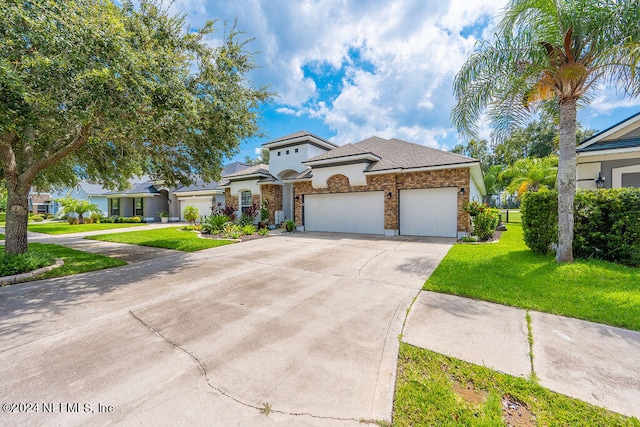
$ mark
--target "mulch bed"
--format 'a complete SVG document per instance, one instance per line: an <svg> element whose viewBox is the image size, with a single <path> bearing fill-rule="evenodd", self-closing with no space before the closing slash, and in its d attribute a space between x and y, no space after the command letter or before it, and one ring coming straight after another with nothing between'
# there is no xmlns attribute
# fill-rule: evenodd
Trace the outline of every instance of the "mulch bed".
<svg viewBox="0 0 640 427"><path fill-rule="evenodd" d="M214 239L233 240L238 240L242 242L247 241L258 239L266 238L270 236L262 236L256 233L255 233L251 235L242 235L237 239L229 239L224 236L225 235L219 234L205 234L199 233L202 238Z"/></svg>

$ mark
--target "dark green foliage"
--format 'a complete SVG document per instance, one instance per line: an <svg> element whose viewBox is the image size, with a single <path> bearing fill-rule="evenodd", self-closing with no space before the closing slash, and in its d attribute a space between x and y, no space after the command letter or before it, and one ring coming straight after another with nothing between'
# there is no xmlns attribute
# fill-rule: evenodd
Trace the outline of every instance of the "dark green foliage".
<svg viewBox="0 0 640 427"><path fill-rule="evenodd" d="M521 215L525 242L530 249L538 253L545 254L552 251L552 245L557 242L558 204L558 193L554 190L547 190L543 189L536 192L527 192L523 195L521 207Z"/></svg>
<svg viewBox="0 0 640 427"><path fill-rule="evenodd" d="M0 212L0 222L5 222L6 220L6 212Z"/></svg>
<svg viewBox="0 0 640 427"><path fill-rule="evenodd" d="M230 221L229 217L225 215L211 215L205 219L202 223L202 228L201 232L204 234L218 234L222 231L225 224Z"/></svg>
<svg viewBox="0 0 640 427"><path fill-rule="evenodd" d="M640 266L640 189L632 188L587 191L578 191L575 200L575 234L573 246L575 255L582 258L595 258L622 263L634 266Z"/></svg>
<svg viewBox="0 0 640 427"><path fill-rule="evenodd" d="M473 234L477 236L480 241L488 240L493 234L498 226L499 218L499 210L487 208L480 212L472 218L473 224Z"/></svg>
<svg viewBox="0 0 640 427"><path fill-rule="evenodd" d="M55 263L55 257L46 251L31 250L23 254L10 255L0 251L0 277L29 272L39 268L51 265Z"/></svg>

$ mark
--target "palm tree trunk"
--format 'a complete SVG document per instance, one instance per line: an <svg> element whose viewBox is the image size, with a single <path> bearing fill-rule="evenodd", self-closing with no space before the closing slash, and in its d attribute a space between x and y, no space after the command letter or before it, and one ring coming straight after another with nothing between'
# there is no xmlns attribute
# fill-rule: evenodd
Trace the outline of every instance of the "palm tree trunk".
<svg viewBox="0 0 640 427"><path fill-rule="evenodd" d="M572 248L574 229L574 214L573 209L576 184L576 100L560 101L559 155L557 180L558 198L558 246L555 260L559 263L573 262Z"/></svg>
<svg viewBox="0 0 640 427"><path fill-rule="evenodd" d="M24 184L19 182L21 180L17 179L7 179L7 211L5 229L5 252L8 254L19 254L26 253L28 248L27 234L28 216L28 198L30 186Z"/></svg>

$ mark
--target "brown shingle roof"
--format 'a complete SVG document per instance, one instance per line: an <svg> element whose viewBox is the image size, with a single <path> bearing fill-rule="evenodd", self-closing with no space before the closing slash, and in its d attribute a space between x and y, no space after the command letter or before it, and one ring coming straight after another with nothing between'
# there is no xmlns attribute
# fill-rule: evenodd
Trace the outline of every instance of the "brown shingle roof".
<svg viewBox="0 0 640 427"><path fill-rule="evenodd" d="M366 154L371 154L381 159L371 163L366 171L380 171L394 169L408 169L449 165L477 162L477 160L464 156L396 139L385 139L377 137L372 137L354 144L348 144L312 158L306 161L311 162L331 159L349 161L349 157Z"/></svg>
<svg viewBox="0 0 640 427"><path fill-rule="evenodd" d="M225 180L236 177L242 176L259 174L264 175L269 175L269 166L265 164L259 164L241 170L238 172L233 173L224 176Z"/></svg>

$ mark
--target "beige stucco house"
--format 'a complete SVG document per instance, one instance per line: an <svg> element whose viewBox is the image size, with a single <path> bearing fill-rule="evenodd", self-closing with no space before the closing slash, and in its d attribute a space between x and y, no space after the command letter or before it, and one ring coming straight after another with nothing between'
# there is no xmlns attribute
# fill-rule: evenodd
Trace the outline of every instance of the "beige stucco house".
<svg viewBox="0 0 640 427"><path fill-rule="evenodd" d="M259 205L261 200L268 200L271 222L277 224L287 220L294 220L299 230L376 234L457 237L469 232L469 219L462 206L471 199L480 200L485 191L479 161L467 157L396 139L370 138L356 143L339 146L302 130L269 142L262 146L270 150L270 165L261 164L226 176L220 187L225 189L225 203L242 211L253 204Z"/></svg>

